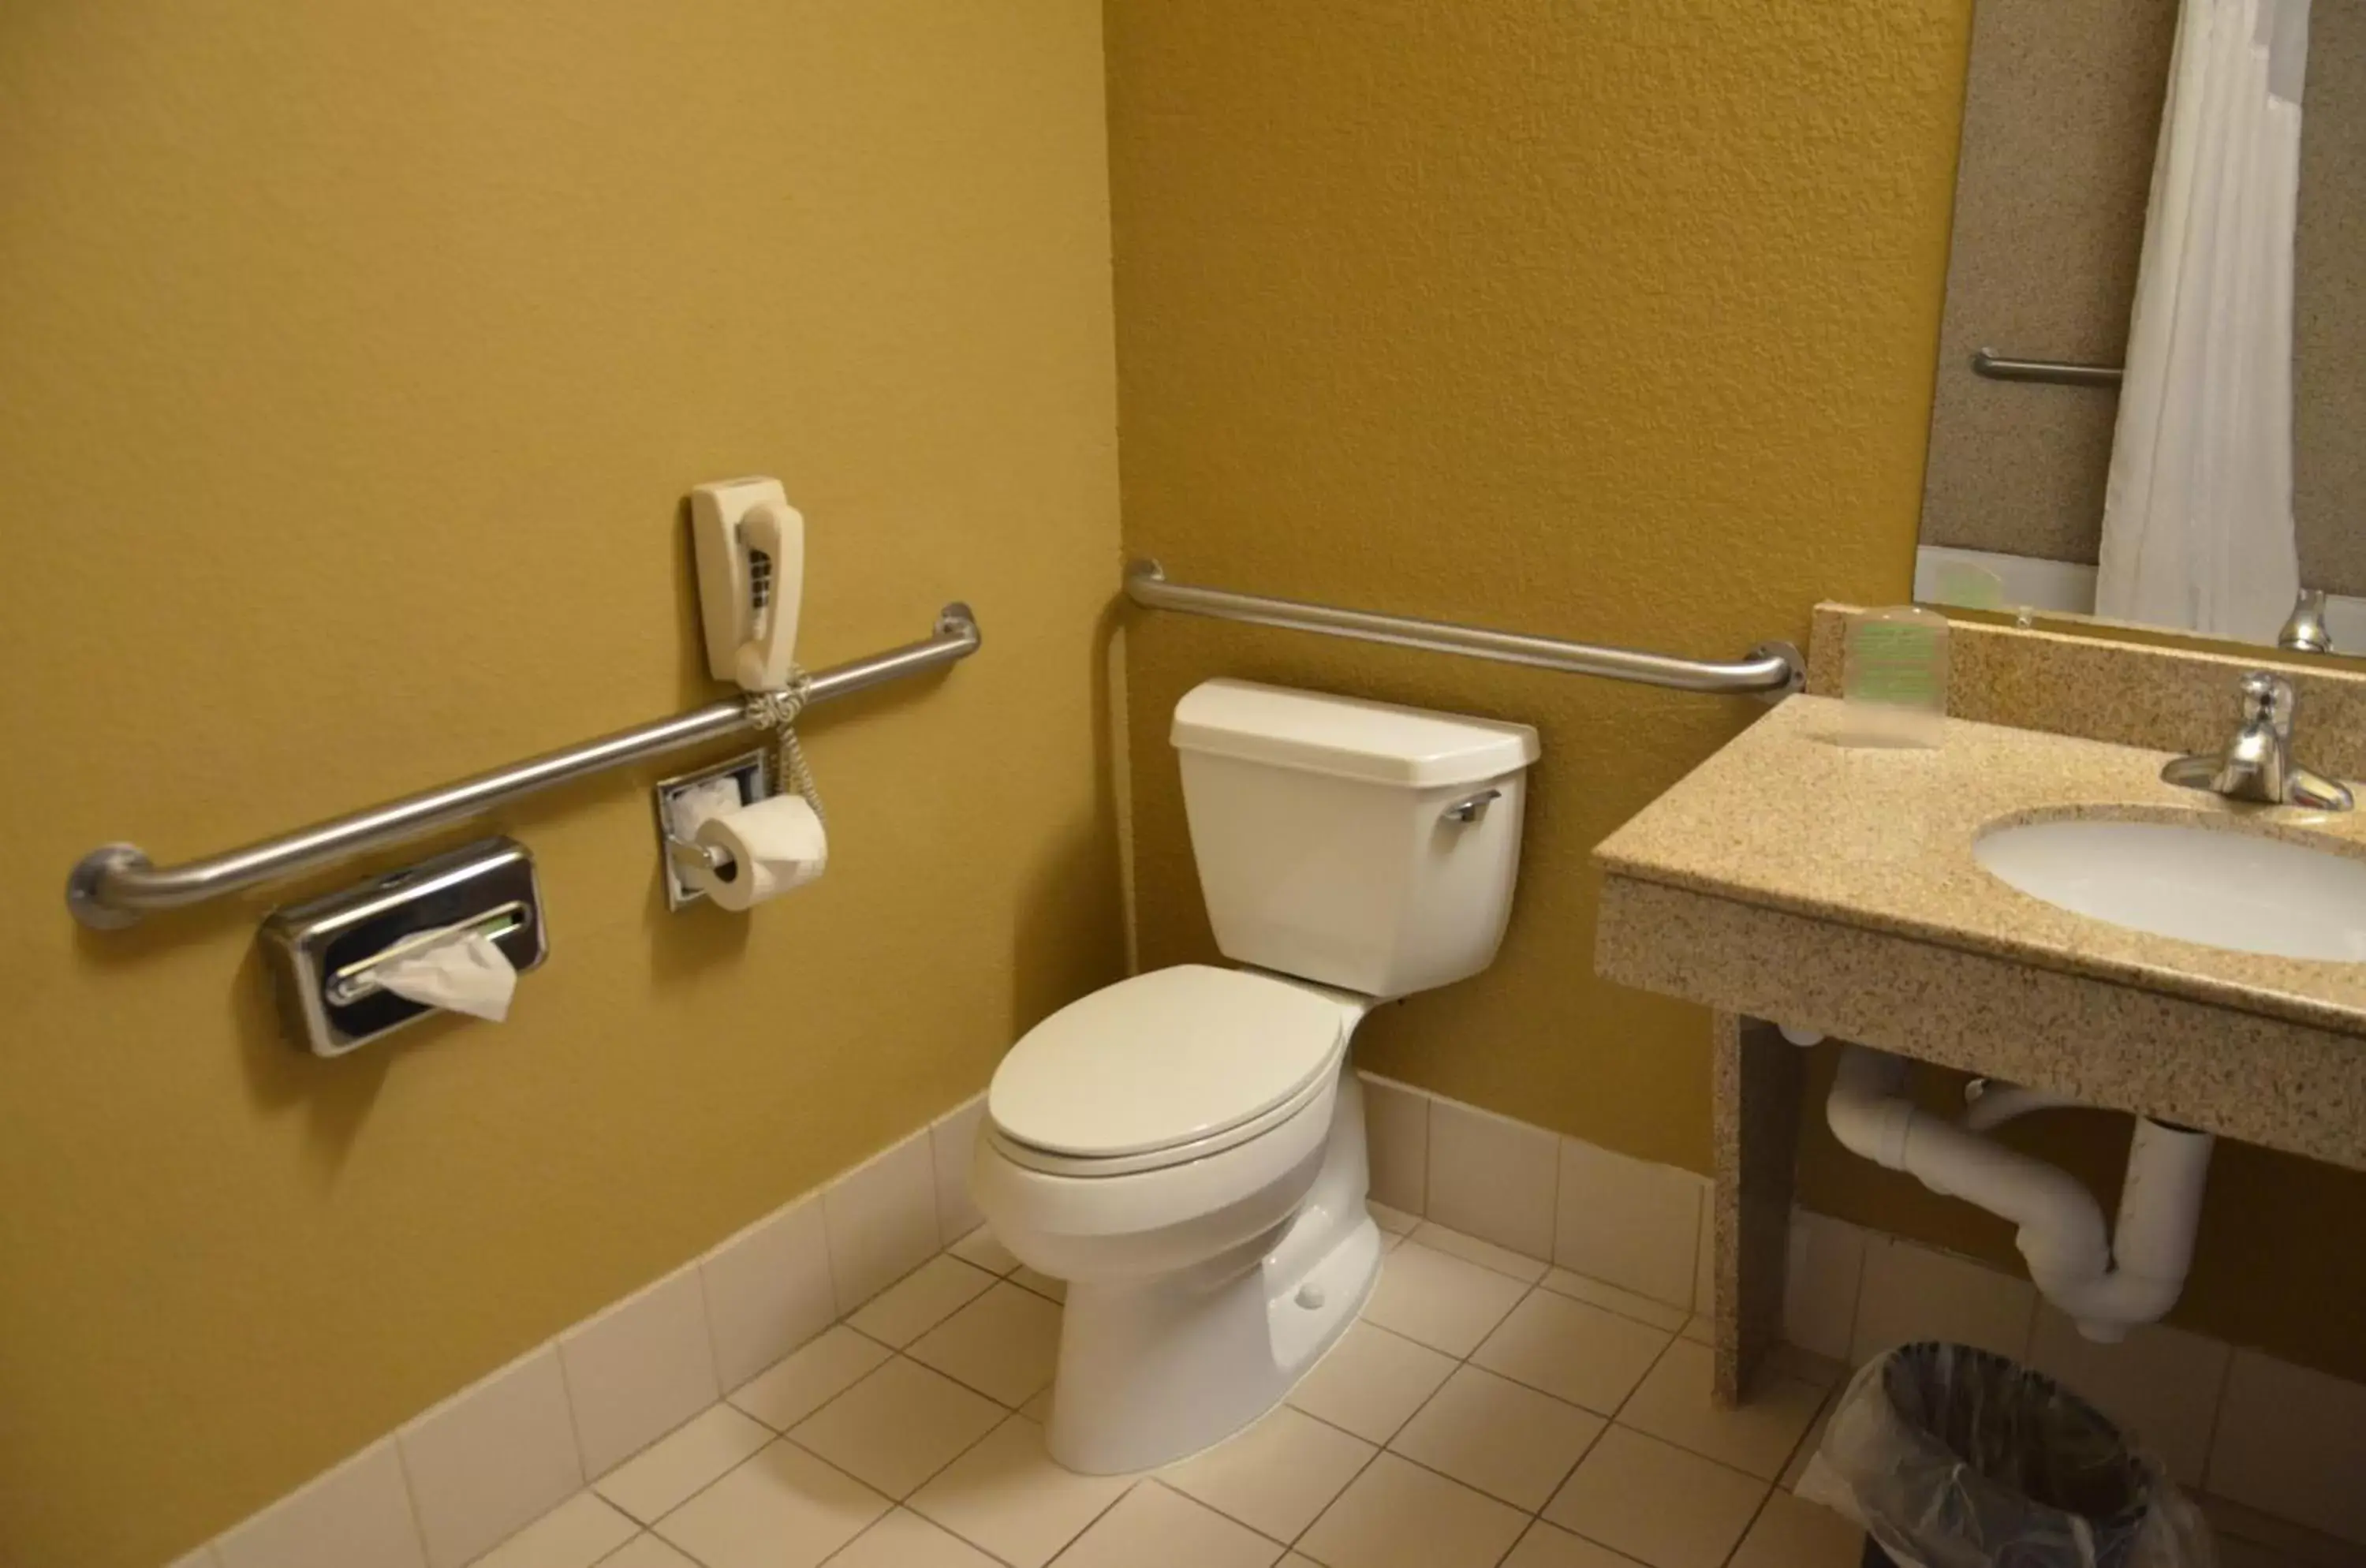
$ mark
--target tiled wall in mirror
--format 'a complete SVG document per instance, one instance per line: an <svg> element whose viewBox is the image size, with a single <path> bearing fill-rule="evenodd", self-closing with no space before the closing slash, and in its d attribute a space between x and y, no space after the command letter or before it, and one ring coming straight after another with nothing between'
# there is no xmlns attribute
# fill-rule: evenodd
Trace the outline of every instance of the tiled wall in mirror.
<svg viewBox="0 0 2366 1568"><path fill-rule="evenodd" d="M1944 325L1916 570L1916 596L1925 602L2094 617L2259 644L2366 654L2366 5L2284 0L1980 0L1977 8Z"/></svg>

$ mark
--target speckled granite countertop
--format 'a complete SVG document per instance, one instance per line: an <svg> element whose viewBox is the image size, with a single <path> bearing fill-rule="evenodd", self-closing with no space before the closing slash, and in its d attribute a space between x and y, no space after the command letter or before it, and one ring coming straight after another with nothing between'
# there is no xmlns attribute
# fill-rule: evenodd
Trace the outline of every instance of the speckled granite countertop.
<svg viewBox="0 0 2366 1568"><path fill-rule="evenodd" d="M2078 817L2162 820L2206 818L2235 829L2303 840L2366 859L2366 810L2344 814L2242 807L2159 782L2165 752L1951 719L1940 749L1908 750L1843 747L1832 739L1842 705L1830 698L1794 696L1711 758L1597 847L1596 860L1608 874L1903 936L2351 1035L2366 1035L2366 964L2291 960L2227 951L2125 930L2067 912L2008 886L1977 865L1972 847L1982 830L2008 823Z"/></svg>

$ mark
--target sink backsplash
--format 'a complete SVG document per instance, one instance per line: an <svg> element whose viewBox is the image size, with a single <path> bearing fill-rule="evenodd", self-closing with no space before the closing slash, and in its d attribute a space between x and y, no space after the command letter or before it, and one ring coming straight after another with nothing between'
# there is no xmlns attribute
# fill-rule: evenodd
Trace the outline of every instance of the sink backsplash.
<svg viewBox="0 0 2366 1568"><path fill-rule="evenodd" d="M2238 655L1955 619L1951 621L1948 712L1959 718L2179 753L2222 746L2236 723L2236 682L2248 671L2269 667L2291 682L2298 696L2295 751L2313 767L2344 780L2366 777L2366 671L2334 667L2318 659L2278 659L2266 650ZM1808 689L1813 695L1840 696L1842 635L1854 606L1824 602L1813 611Z"/></svg>

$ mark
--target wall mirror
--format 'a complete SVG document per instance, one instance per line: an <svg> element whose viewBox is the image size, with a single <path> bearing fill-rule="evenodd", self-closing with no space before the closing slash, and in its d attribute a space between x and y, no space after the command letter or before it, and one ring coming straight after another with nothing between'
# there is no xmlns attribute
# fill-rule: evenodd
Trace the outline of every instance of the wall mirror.
<svg viewBox="0 0 2366 1568"><path fill-rule="evenodd" d="M2063 630L2134 625L2253 645L2366 656L2366 5L2336 1L2247 0L1979 0L1976 13L1944 322L1915 574L1916 599L1939 607L2003 610Z"/></svg>

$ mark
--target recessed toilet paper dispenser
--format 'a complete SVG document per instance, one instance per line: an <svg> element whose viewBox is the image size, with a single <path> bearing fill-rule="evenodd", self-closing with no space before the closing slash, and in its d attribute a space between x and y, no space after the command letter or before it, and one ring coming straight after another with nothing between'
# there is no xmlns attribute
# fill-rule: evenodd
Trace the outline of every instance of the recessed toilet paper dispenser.
<svg viewBox="0 0 2366 1568"><path fill-rule="evenodd" d="M490 837L352 887L274 911L261 929L265 953L291 1038L320 1056L336 1056L445 1008L399 993L394 987L433 995L434 959L447 959L456 1009L492 1017L468 990L501 984L501 968L520 973L537 967L547 954L547 934L531 852L507 837ZM427 988L412 977L429 970Z"/></svg>

